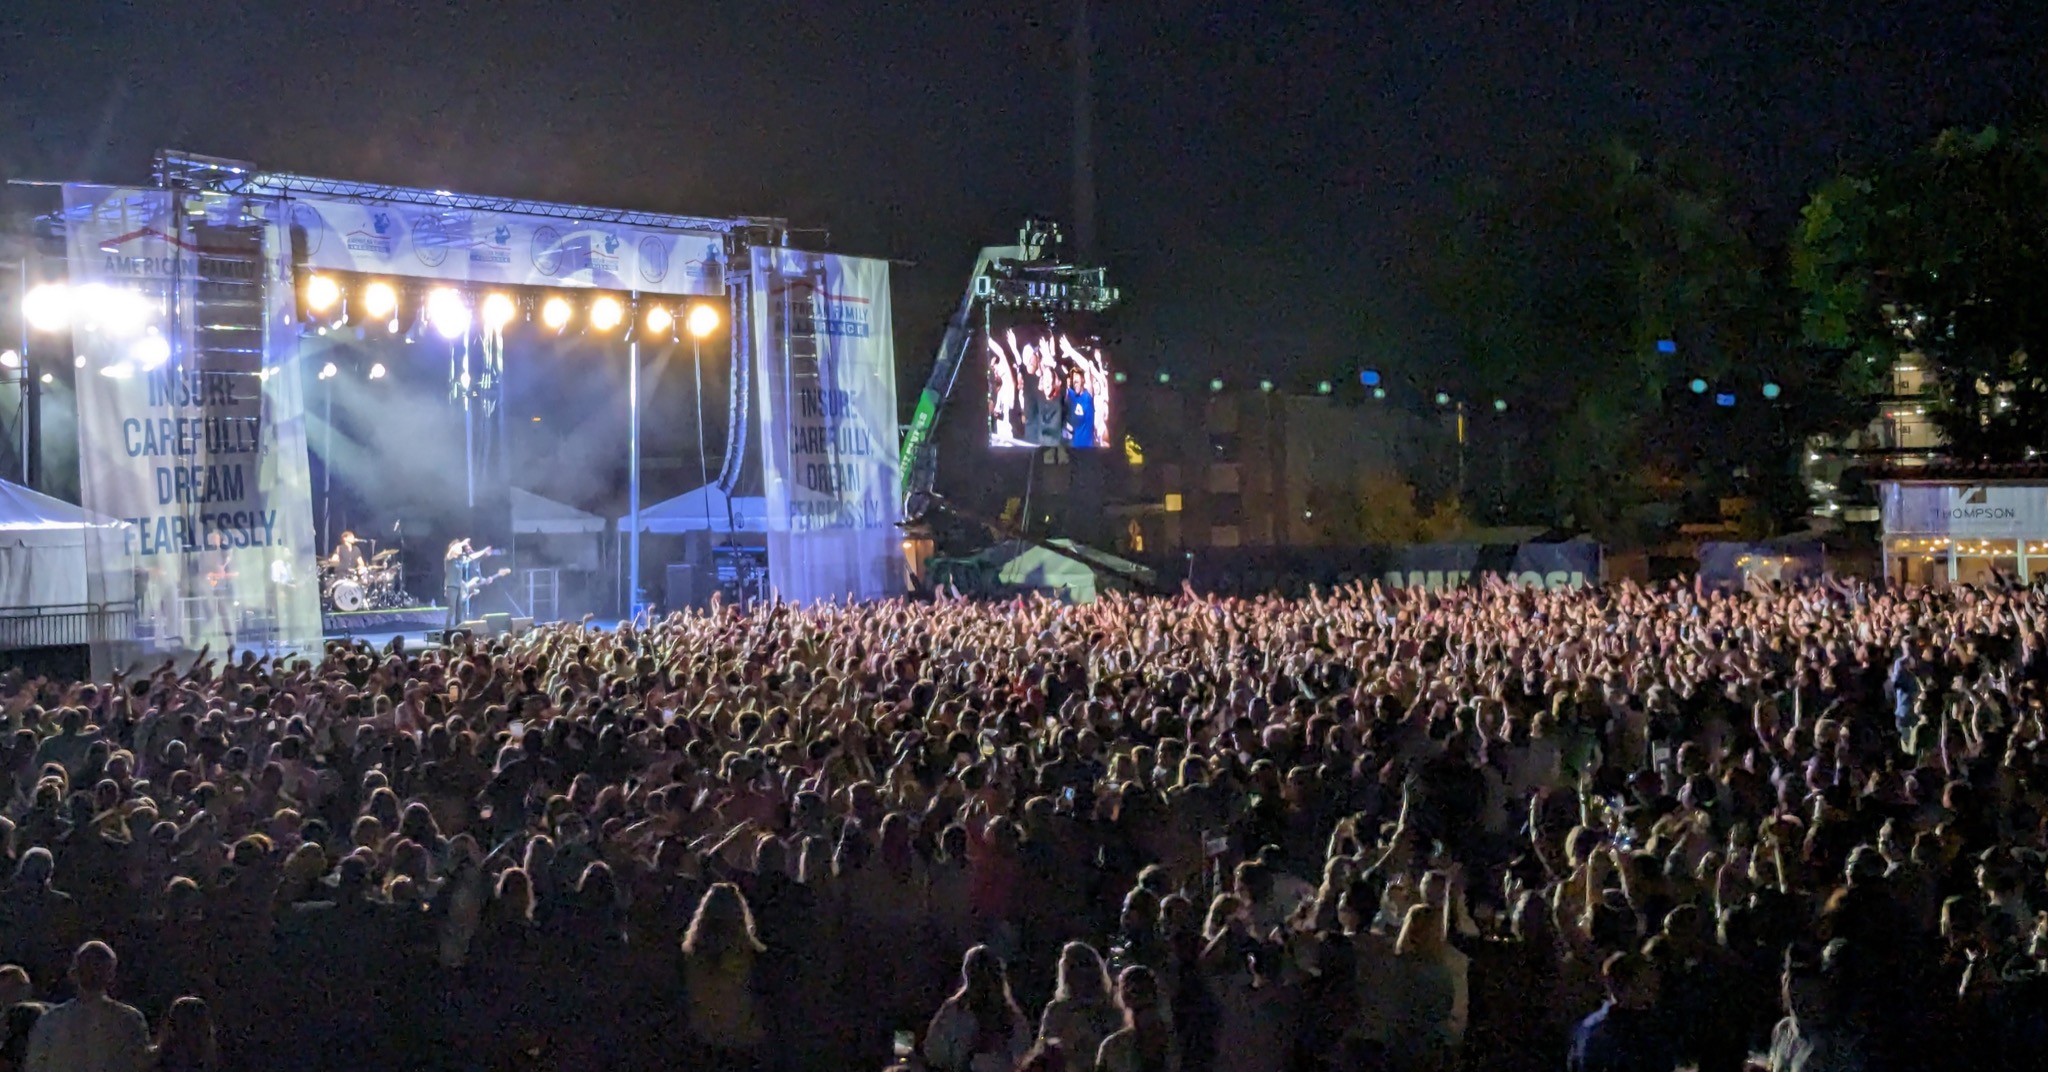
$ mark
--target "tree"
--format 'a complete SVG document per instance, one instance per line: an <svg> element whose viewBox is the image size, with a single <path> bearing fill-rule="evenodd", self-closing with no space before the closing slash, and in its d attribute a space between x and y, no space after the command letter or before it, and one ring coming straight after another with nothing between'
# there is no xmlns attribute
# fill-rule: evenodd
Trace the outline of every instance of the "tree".
<svg viewBox="0 0 2048 1072"><path fill-rule="evenodd" d="M1479 498L1509 502L1509 515L1577 524L1607 538L1625 538L1631 508L1651 497L1645 471L1679 472L1720 494L1767 494L1777 512L1792 514L1805 504L1794 474L1801 430L1793 406L1768 404L1762 385L1777 384L1783 397L1802 376L1789 340L1793 321L1760 251L1710 175L1678 158L1653 158L1616 144L1540 164L1518 177L1466 188L1425 265L1426 284L1449 354L1430 353L1429 382L1467 398L1505 398L1532 447L1512 486ZM1702 394L1689 389L1696 378L1714 389ZM1714 404L1721 393L1739 400L1733 407Z"/></svg>
<svg viewBox="0 0 2048 1072"><path fill-rule="evenodd" d="M1871 175L1838 177L1817 189L1803 210L1791 252L1792 278L1800 300L1803 340L1839 367L1842 390L1866 403L1883 395L1891 368L1902 355L1917 354L1930 372L1935 396L1931 414L1957 457L2010 461L2048 446L2048 306L2041 299L2048 272L2048 131L2012 133L1989 127L1976 131L1948 130L1907 159Z"/></svg>

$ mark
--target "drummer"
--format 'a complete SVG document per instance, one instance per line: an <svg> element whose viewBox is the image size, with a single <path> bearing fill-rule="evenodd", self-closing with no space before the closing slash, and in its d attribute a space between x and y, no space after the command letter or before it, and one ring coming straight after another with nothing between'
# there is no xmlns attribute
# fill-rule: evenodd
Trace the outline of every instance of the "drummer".
<svg viewBox="0 0 2048 1072"><path fill-rule="evenodd" d="M342 575L348 576L357 574L364 570L367 564L363 550L353 531L344 531L329 564L339 570Z"/></svg>

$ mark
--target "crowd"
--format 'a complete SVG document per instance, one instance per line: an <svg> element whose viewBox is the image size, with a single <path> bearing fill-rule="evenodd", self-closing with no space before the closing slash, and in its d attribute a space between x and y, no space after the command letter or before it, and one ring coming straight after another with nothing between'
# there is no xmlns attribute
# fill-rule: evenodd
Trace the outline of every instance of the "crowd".
<svg viewBox="0 0 2048 1072"><path fill-rule="evenodd" d="M1632 585L1554 593L1492 584L1439 594L1353 586L1300 599L1107 598L1079 608L1038 600L725 608L601 630L573 624L420 652L338 645L306 659L238 653L76 684L0 674L0 868L0 1070L859 1069L898 1063L935 1072L1200 1072L1767 1069L1778 1072L2035 1066L2042 1051L2048 953L2047 596L2030 591L1898 592L1834 582L1727 596Z"/></svg>

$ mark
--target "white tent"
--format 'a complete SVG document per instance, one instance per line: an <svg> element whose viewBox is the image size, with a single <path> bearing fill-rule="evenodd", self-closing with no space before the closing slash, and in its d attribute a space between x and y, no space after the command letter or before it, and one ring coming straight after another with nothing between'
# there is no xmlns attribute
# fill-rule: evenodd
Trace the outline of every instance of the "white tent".
<svg viewBox="0 0 2048 1072"><path fill-rule="evenodd" d="M765 498L743 496L730 498L715 485L706 485L651 506L644 506L640 513L640 527L643 532L674 534L703 531L722 532L764 532L768 526ZM632 521L630 514L618 518L619 531L623 534L631 531Z"/></svg>
<svg viewBox="0 0 2048 1072"><path fill-rule="evenodd" d="M606 528L606 521L600 516L516 487L510 490L513 531L518 534L543 534L554 535L600 533Z"/></svg>
<svg viewBox="0 0 2048 1072"><path fill-rule="evenodd" d="M124 523L100 516L50 496L10 482L0 481L0 609L79 607L95 601L118 603L134 599L134 577L128 570L107 570L100 586L89 585L88 546L94 530L116 530ZM121 539L119 532L101 531L101 539Z"/></svg>

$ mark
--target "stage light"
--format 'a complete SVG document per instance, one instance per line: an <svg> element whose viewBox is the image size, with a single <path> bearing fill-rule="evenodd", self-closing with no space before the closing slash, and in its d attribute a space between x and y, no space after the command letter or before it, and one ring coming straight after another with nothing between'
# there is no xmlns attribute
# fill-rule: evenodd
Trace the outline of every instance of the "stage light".
<svg viewBox="0 0 2048 1072"><path fill-rule="evenodd" d="M341 300L341 289L334 279L324 275L315 274L307 281L305 292L305 300L307 308L315 312L324 312L330 309Z"/></svg>
<svg viewBox="0 0 2048 1072"><path fill-rule="evenodd" d="M1332 393L1334 388L1332 383L1327 380L1319 382L1317 386L1317 393L1321 395L1328 395Z"/></svg>
<svg viewBox="0 0 2048 1072"><path fill-rule="evenodd" d="M1733 407L1736 403L1736 396L1732 393L1718 393L1715 398L1716 405L1724 408Z"/></svg>
<svg viewBox="0 0 2048 1072"><path fill-rule="evenodd" d="M668 333L672 329L674 322L672 314L663 306L655 305L650 308L645 317L645 326L648 332L659 335Z"/></svg>
<svg viewBox="0 0 2048 1072"><path fill-rule="evenodd" d="M386 368L381 362L373 363L368 373L368 378L372 380L383 379L386 375Z"/></svg>
<svg viewBox="0 0 2048 1072"><path fill-rule="evenodd" d="M458 292L449 288L441 288L433 291L427 296L426 311L428 322L443 338L452 340L466 334L471 324L471 312Z"/></svg>
<svg viewBox="0 0 2048 1072"><path fill-rule="evenodd" d="M1169 384L1171 380L1170 373L1163 371L1157 374L1157 381L1162 385Z"/></svg>
<svg viewBox="0 0 2048 1072"><path fill-rule="evenodd" d="M133 376L134 370L128 363L122 362L104 367L99 371L102 376L115 379L127 379Z"/></svg>
<svg viewBox="0 0 2048 1072"><path fill-rule="evenodd" d="M1370 387L1377 387L1382 383L1381 375L1377 370L1368 369L1360 371L1360 381L1363 386Z"/></svg>
<svg viewBox="0 0 2048 1072"><path fill-rule="evenodd" d="M1774 382L1768 382L1763 385L1762 390L1763 397L1767 399L1774 400L1778 398L1782 392L1780 385Z"/></svg>
<svg viewBox="0 0 2048 1072"><path fill-rule="evenodd" d="M392 319L398 304L397 290L389 283L381 280L372 282L364 288L362 300L364 310L372 319L379 320Z"/></svg>
<svg viewBox="0 0 2048 1072"><path fill-rule="evenodd" d="M1696 378L1690 381L1689 388L1693 394L1704 394L1708 389L1708 384L1704 379Z"/></svg>
<svg viewBox="0 0 2048 1072"><path fill-rule="evenodd" d="M716 331L720 323L720 317L716 308L708 304L699 303L691 308L686 319L686 329L693 338L702 339Z"/></svg>
<svg viewBox="0 0 2048 1072"><path fill-rule="evenodd" d="M517 306L510 297L502 293L493 292L485 297L481 307L481 319L488 329L495 332L501 332L517 315Z"/></svg>
<svg viewBox="0 0 2048 1072"><path fill-rule="evenodd" d="M1113 375L1114 382L1118 384L1123 384L1127 382L1128 378L1127 373L1121 370L1117 370Z"/></svg>
<svg viewBox="0 0 2048 1072"><path fill-rule="evenodd" d="M1659 339L1656 344L1656 348L1659 353L1666 354L1675 354L1677 351L1677 346L1675 340L1669 339Z"/></svg>
<svg viewBox="0 0 2048 1072"><path fill-rule="evenodd" d="M0 351L0 366L9 369L15 369L20 367L21 361L19 353L12 349Z"/></svg>
<svg viewBox="0 0 2048 1072"><path fill-rule="evenodd" d="M565 327L571 318L573 310L569 302L558 296L551 296L544 302L541 310L542 322L549 329L559 331Z"/></svg>
<svg viewBox="0 0 2048 1072"><path fill-rule="evenodd" d="M89 331L106 330L110 335L123 336L134 335L142 330L154 311L152 303L134 290L100 284L90 284L70 291L68 299L70 319Z"/></svg>
<svg viewBox="0 0 2048 1072"><path fill-rule="evenodd" d="M1224 387L1224 381L1219 378L1213 378L1209 383L1209 387L1212 393L1221 392Z"/></svg>
<svg viewBox="0 0 2048 1072"><path fill-rule="evenodd" d="M1259 384L1260 390L1265 393L1271 393L1274 389L1274 385L1272 381L1262 379Z"/></svg>
<svg viewBox="0 0 2048 1072"><path fill-rule="evenodd" d="M624 314L623 307L619 300L608 295L598 297L592 303L589 314L591 326L600 331L610 331L616 328L623 322Z"/></svg>
<svg viewBox="0 0 2048 1072"><path fill-rule="evenodd" d="M391 334L397 334L401 329L399 320L394 317L387 324L387 332Z"/></svg>
<svg viewBox="0 0 2048 1072"><path fill-rule="evenodd" d="M169 340L160 335L151 334L144 337L131 346L129 353L130 360L138 367L144 369L155 369L166 363L171 355L171 346Z"/></svg>
<svg viewBox="0 0 2048 1072"><path fill-rule="evenodd" d="M1375 387L1372 391L1372 397L1376 400L1384 400L1387 396L1385 389L1381 387Z"/></svg>
<svg viewBox="0 0 2048 1072"><path fill-rule="evenodd" d="M86 366L87 361L83 354L74 356L74 368L82 369Z"/></svg>
<svg viewBox="0 0 2048 1072"><path fill-rule="evenodd" d="M332 378L338 374L338 369L335 363L330 361L324 364L317 375L319 379L324 380Z"/></svg>
<svg viewBox="0 0 2048 1072"><path fill-rule="evenodd" d="M1450 404L1451 398L1447 393L1439 391L1435 396L1435 401L1438 406L1444 406Z"/></svg>
<svg viewBox="0 0 2048 1072"><path fill-rule="evenodd" d="M1494 399L1493 406L1496 412L1505 412L1508 408L1508 403L1503 399Z"/></svg>
<svg viewBox="0 0 2048 1072"><path fill-rule="evenodd" d="M36 286L25 295L23 305L23 316L35 330L49 332L60 331L69 324L72 305L69 288L62 284L51 283Z"/></svg>
<svg viewBox="0 0 2048 1072"><path fill-rule="evenodd" d="M53 384L54 380L53 374L46 372L39 377L39 382L45 385Z"/></svg>

